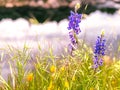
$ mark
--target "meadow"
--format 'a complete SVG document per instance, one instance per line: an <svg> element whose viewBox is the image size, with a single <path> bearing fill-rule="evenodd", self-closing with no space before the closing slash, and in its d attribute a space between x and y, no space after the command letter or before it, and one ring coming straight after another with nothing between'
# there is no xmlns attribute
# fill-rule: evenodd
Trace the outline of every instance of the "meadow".
<svg viewBox="0 0 120 90"><path fill-rule="evenodd" d="M74 20L74 15L78 15L76 10L75 13L71 13L71 18L69 18L70 23L68 29L73 29L68 33L69 35L71 48L63 47L64 48L63 53L58 54L60 55L56 55L52 52L54 52L53 47L49 47L48 51L43 51L43 50L40 44L38 43L35 47L38 51L33 53L32 49L26 44L21 48L16 48L9 45L5 48L1 48L1 53L0 57L1 63L4 59L8 63L9 71L10 72L5 79L1 74L0 77L0 90L119 90L120 88L120 63L119 59L120 59L117 55L118 53L108 52L111 54L113 54L112 57L106 53L107 49L108 49L109 45L105 44L104 46L104 39L102 38L106 38L107 33L103 31L97 35L96 36L93 42L95 46L92 46L88 44L83 40L85 39L80 39L76 36L81 33L78 28L77 29L78 25L74 27L73 22L75 22L75 24L82 22L82 21L77 20L79 21ZM93 65L97 63L102 59L102 64L98 64L98 66L93 67L95 66ZM99 61L94 61L95 58L96 60L96 54L97 56ZM77 5L76 8L79 9L79 5ZM119 48L116 50L119 52ZM2 68L0 68L0 71L2 71ZM79 31L74 31L74 30L78 30ZM79 19L81 19L79 16ZM100 43L99 41L100 38Z"/></svg>
<svg viewBox="0 0 120 90"><path fill-rule="evenodd" d="M111 59L107 56L104 56L103 59L104 60L103 64L97 71L97 72L92 68L93 64L93 51L91 47L86 45L83 41L80 41L80 45L78 50L74 51L74 56L68 55L62 55L58 57L58 56L53 55L52 50L51 48L49 52L50 53L45 53L43 54L39 46L38 48L39 52L35 54L34 58L32 58L30 53L31 53L30 49L26 46L24 46L24 48L20 50L11 47L10 46L9 51L6 51L8 56L7 62L9 63L10 70L10 74L8 75L8 79L6 80L0 76L0 90L48 90L119 90L120 88L120 61L115 57ZM32 68L27 65L32 62ZM4 55L3 53L1 56L1 60L3 59Z"/></svg>

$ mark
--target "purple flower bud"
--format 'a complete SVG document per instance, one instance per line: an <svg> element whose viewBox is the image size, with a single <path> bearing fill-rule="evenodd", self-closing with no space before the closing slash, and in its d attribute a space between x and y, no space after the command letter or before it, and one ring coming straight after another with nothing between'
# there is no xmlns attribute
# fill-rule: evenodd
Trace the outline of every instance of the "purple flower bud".
<svg viewBox="0 0 120 90"><path fill-rule="evenodd" d="M101 58L99 61L99 65L102 66L103 64L103 60Z"/></svg>
<svg viewBox="0 0 120 90"><path fill-rule="evenodd" d="M71 32L69 32L69 35L71 42L73 45L76 44L76 40L74 36L74 34L71 30Z"/></svg>

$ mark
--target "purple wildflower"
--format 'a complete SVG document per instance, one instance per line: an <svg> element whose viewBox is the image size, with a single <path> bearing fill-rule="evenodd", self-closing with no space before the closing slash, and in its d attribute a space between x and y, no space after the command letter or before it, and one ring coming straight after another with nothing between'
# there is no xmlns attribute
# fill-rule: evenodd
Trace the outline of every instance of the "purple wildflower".
<svg viewBox="0 0 120 90"><path fill-rule="evenodd" d="M95 47L95 49L94 53L97 55L104 55L105 53L105 38L103 41L103 36L100 37L98 36Z"/></svg>
<svg viewBox="0 0 120 90"><path fill-rule="evenodd" d="M93 65L94 69L96 69L103 64L103 62L102 58L105 54L105 44L106 40L102 38L105 36L102 34L100 35L102 36L98 36L97 39L94 52L95 56L94 57L94 67Z"/></svg>
<svg viewBox="0 0 120 90"><path fill-rule="evenodd" d="M81 31L79 25L80 21L81 23L81 18L82 14L78 14L77 11L80 7L80 5L78 2L75 7L75 12L71 11L70 14L69 19L68 30L72 30L69 32L69 37L71 42L68 46L68 51L72 56L72 51L76 49L77 49L78 44L77 40L77 36L75 35L78 35Z"/></svg>
<svg viewBox="0 0 120 90"><path fill-rule="evenodd" d="M70 13L69 19L68 30L72 30L71 29L77 34L79 34L81 31L79 25L80 21L81 23L81 18L82 14L78 14L77 11L75 14L72 10Z"/></svg>

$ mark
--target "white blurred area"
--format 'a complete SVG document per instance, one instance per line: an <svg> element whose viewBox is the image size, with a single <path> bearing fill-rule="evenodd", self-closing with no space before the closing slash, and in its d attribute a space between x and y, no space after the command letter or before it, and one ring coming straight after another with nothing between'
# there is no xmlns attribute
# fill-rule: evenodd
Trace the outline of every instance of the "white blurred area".
<svg viewBox="0 0 120 90"><path fill-rule="evenodd" d="M44 49L48 49L52 46L55 50L55 52L59 51L62 47L67 47L68 43L70 42L68 37L68 33L69 31L67 29L68 24L68 20L66 19L63 20L58 23L54 21L52 22L46 22L42 24L41 23L37 24L31 24L26 20L22 18L20 18L16 20L6 19L4 19L0 21L0 48L4 48L8 45L14 46L15 47L20 48L24 46L24 44L26 44L30 47L34 49L36 49L38 45L38 44ZM84 20L83 18L81 24L80 22L80 27L82 32L80 33L79 38L85 38L87 42L88 41L91 41L89 42L94 43L95 38L99 35L102 29L104 29L106 38L108 38L111 36L115 36L115 37L120 34L120 11L118 11L112 15L113 14L109 14L98 11L96 11L88 15ZM91 40L90 38L92 38L92 42Z"/></svg>
<svg viewBox="0 0 120 90"><path fill-rule="evenodd" d="M37 24L31 24L26 20L22 18L20 18L16 20L6 19L4 19L0 21L0 51L7 47L8 45L17 48L24 48L22 47L26 44L29 47L34 51L37 50L38 44L41 46L42 50L47 51L52 47L53 49L53 53L59 55L63 53L64 48L66 48L69 42L68 32L70 32L67 29L68 24L68 20L66 19L63 20L58 23L54 21L55 22L46 22L42 24L41 23ZM84 40L88 41L94 45L96 40L96 38L99 34L100 35L102 29L106 30L105 31L105 35L106 39L110 39L108 38L112 37L115 39L117 39L120 34L120 11L118 11L112 15L110 14L99 12L101 11L96 11L87 16L86 17L86 18L81 20L80 27L82 32L79 34L79 38L82 39L86 39ZM1 71L2 69L1 74L3 77L3 78L7 79L7 77L10 73L9 66L7 60L7 56L5 57L4 55L5 60L0 61ZM31 63L26 67L32 68L32 64ZM113 43L116 45L117 45L114 41ZM3 50L1 53L2 56L2 52L4 54ZM110 41L112 41L111 38Z"/></svg>

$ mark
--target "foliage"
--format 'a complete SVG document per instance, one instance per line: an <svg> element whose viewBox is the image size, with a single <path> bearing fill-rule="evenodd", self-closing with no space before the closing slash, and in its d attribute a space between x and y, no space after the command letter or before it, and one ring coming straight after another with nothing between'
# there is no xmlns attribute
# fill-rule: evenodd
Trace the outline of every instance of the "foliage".
<svg viewBox="0 0 120 90"><path fill-rule="evenodd" d="M25 45L22 51L11 47L10 46L7 52L8 56L9 54L8 62L10 67L10 71L11 73L6 82L0 75L0 90L119 90L120 88L120 61L115 61L114 59L114 62L110 64L108 64L105 62L104 63L100 68L100 70L96 72L95 73L93 67L92 69L93 61L93 52L91 48L80 40L79 49L73 52L74 54L74 56L66 55L67 56L58 57L54 56L51 48L49 55L47 52L44 56L40 54L42 53L41 49L39 49L39 53L36 54L34 58L34 61L30 64L34 67L30 69L27 65L31 58L32 60L30 52L31 54L30 48L29 48ZM27 66L28 69L26 69ZM104 60L105 61L105 57ZM13 63L14 61L14 65Z"/></svg>

